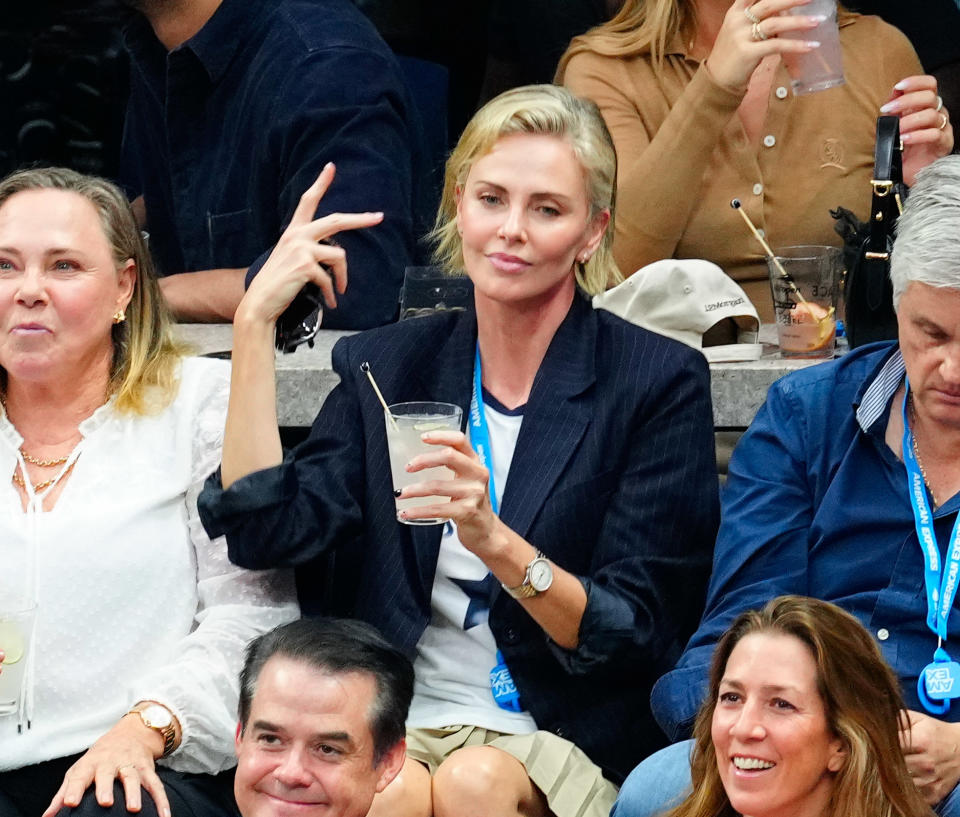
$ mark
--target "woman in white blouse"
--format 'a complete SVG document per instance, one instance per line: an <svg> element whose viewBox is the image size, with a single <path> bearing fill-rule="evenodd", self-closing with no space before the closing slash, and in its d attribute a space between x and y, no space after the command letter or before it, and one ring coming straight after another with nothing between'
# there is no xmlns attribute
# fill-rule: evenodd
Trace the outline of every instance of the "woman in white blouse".
<svg viewBox="0 0 960 817"><path fill-rule="evenodd" d="M287 575L247 572L230 565L223 540L209 540L196 516L196 498L203 481L219 461L228 390L228 366L216 361L183 358L172 336L146 246L123 194L108 182L66 170L42 169L17 172L0 182L0 460L0 598L0 608L18 600L37 605L33 651L27 663L22 713L0 717L0 814L33 817L85 802L170 817L203 810L204 798L216 796L215 778L185 778L182 773L216 774L233 765L238 673L245 644L254 636L298 615Z"/></svg>

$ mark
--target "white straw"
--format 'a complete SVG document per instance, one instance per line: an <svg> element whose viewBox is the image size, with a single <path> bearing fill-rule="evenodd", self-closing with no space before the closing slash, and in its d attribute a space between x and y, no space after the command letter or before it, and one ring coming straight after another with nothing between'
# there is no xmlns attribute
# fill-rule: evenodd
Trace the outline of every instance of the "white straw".
<svg viewBox="0 0 960 817"><path fill-rule="evenodd" d="M369 362L365 361L361 365L361 369L367 376L376 394L384 409L386 415L390 420L392 426L395 431L400 431L379 388L372 374L370 367Z"/></svg>

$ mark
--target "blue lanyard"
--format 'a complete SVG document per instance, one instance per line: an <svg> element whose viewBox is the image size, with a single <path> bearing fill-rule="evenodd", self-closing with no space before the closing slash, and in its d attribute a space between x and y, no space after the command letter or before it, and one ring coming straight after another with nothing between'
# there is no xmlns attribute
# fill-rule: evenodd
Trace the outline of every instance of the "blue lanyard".
<svg viewBox="0 0 960 817"><path fill-rule="evenodd" d="M933 513L923 475L915 455L913 434L908 419L909 382L905 380L905 391L902 408L903 424L902 454L907 474L908 491L913 511L916 531L924 560L924 576L928 610L926 622L928 627L939 638L933 661L918 676L918 696L925 709L934 714L943 714L949 709L951 699L960 697L960 666L953 661L943 646L948 636L948 620L957 592L960 575L960 513L955 523L949 541L945 571L941 563L939 548L933 522Z"/></svg>
<svg viewBox="0 0 960 817"><path fill-rule="evenodd" d="M940 643L947 640L949 614L957 592L960 575L960 513L951 534L946 570L942 569L938 545L933 523L933 514L924 480L914 452L913 436L908 420L909 383L907 383L903 403L903 421L904 429L902 445L904 462L908 478L908 489L914 515L916 529L923 554L926 591L928 606L927 625L937 636Z"/></svg>
<svg viewBox="0 0 960 817"><path fill-rule="evenodd" d="M491 506L494 514L498 514L498 505L492 461L492 453L488 425L485 414L482 393L482 375L479 343L476 348L473 387L470 409L470 436L471 444L482 465L487 468L489 474L488 487ZM514 683L509 669L504 660L502 653L498 648L496 655L496 666L490 670L490 681L493 698L500 708L513 712L522 712L523 708L518 691Z"/></svg>
<svg viewBox="0 0 960 817"><path fill-rule="evenodd" d="M475 364L472 396L470 410L470 438L471 444L481 463L489 471L489 481L488 488L491 506L494 514L498 515L498 503L495 485L488 425L485 414L482 393L482 385L481 362L478 343L475 354Z"/></svg>

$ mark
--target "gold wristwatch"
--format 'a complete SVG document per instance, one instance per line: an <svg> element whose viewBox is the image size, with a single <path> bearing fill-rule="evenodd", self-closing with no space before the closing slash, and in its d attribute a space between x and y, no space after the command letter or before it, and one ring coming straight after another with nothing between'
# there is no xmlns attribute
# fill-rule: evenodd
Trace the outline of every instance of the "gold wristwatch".
<svg viewBox="0 0 960 817"><path fill-rule="evenodd" d="M137 714L145 726L159 733L163 739L163 750L160 757L166 757L174 750L177 730L173 713L166 707L156 702L144 701L135 705L127 714Z"/></svg>

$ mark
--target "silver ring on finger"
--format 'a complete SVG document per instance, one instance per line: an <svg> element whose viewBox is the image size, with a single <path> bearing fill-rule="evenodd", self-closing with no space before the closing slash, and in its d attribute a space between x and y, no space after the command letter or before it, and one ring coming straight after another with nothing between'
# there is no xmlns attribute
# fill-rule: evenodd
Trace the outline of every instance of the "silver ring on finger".
<svg viewBox="0 0 960 817"><path fill-rule="evenodd" d="M768 40L768 35L764 33L760 26L759 22L755 22L752 26L751 34L752 40L756 42Z"/></svg>
<svg viewBox="0 0 960 817"><path fill-rule="evenodd" d="M941 131L944 130L948 122L948 118L947 115L941 112L939 115L940 117L940 122L938 127Z"/></svg>
<svg viewBox="0 0 960 817"><path fill-rule="evenodd" d="M935 111L939 112L942 110L943 106L943 101L942 96L938 95L937 96L937 103L935 109Z"/></svg>
<svg viewBox="0 0 960 817"><path fill-rule="evenodd" d="M746 17L751 23L751 24L756 25L760 23L760 18L757 17L752 10L752 6L747 6L749 7L744 8L743 12Z"/></svg>

